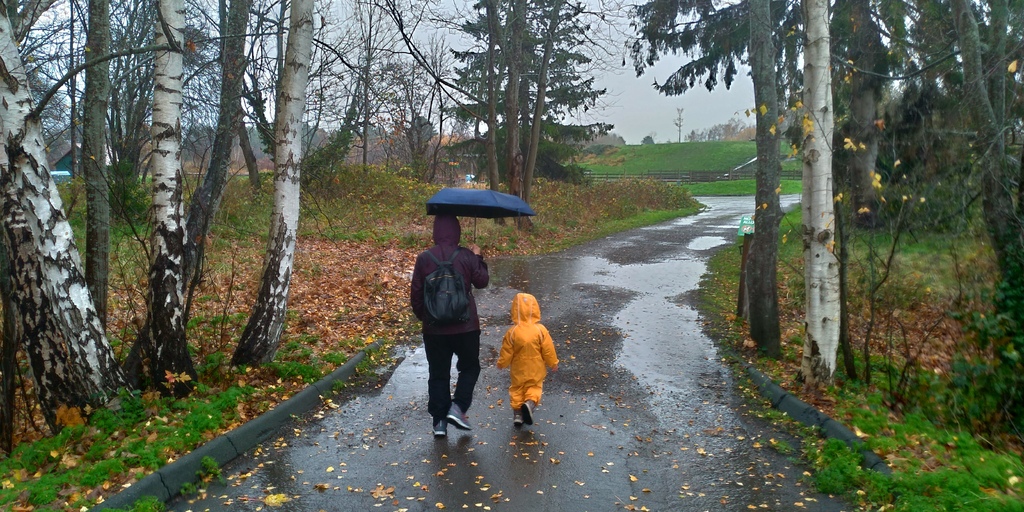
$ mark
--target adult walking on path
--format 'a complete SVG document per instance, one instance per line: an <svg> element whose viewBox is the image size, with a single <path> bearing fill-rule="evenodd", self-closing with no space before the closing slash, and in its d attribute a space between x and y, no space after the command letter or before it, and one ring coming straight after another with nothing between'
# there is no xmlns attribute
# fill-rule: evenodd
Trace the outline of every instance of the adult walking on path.
<svg viewBox="0 0 1024 512"><path fill-rule="evenodd" d="M472 404L474 388L480 372L480 321L472 288L484 289L489 283L488 269L477 244L470 244L468 248L460 248L461 229L458 219L452 215L436 215L434 219L433 238L435 245L417 257L411 281L410 302L414 313L422 324L422 333L429 370L428 387L428 412L431 416L433 432L436 437L446 437L448 421L461 430L471 429L466 413ZM443 263L449 261L461 278L469 308L459 320L442 323L431 315L425 302L426 278ZM450 382L452 356L457 358L458 377L453 395Z"/></svg>

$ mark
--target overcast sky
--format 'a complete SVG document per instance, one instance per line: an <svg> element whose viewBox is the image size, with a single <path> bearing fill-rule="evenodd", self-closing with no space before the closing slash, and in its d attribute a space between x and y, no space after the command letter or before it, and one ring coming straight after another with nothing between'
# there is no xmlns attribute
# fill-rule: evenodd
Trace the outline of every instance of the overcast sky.
<svg viewBox="0 0 1024 512"><path fill-rule="evenodd" d="M610 123L615 126L613 132L623 137L627 144L639 144L644 136L653 134L656 142L676 142L678 133L675 123L678 108L684 108L682 134L684 140L689 131L704 129L714 125L724 123L735 117L748 124L753 124L753 119L746 116L745 111L754 105L752 83L746 67L741 68L729 90L721 82L712 93L700 85L681 96L666 96L658 92L651 86L654 81L662 82L687 58L668 55L637 79L630 63L617 74L609 74L598 80L597 88L605 87L609 90L605 101L609 106L591 114L591 120Z"/></svg>

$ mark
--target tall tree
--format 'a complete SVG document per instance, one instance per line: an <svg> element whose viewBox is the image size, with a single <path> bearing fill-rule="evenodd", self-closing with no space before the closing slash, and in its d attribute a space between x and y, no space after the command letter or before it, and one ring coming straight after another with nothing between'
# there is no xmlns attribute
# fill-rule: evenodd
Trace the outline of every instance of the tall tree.
<svg viewBox="0 0 1024 512"><path fill-rule="evenodd" d="M275 199L262 278L255 305L232 359L232 365L265 363L271 361L276 353L283 331L296 242L299 208L300 182L300 167L302 159L302 120L305 107L305 88L308 83L313 29L313 0L293 0L284 69L276 105Z"/></svg>
<svg viewBox="0 0 1024 512"><path fill-rule="evenodd" d="M542 36L543 46L536 84L536 96L533 110L527 156L523 173L523 182L522 198L529 204L531 190L539 151L543 118L546 108L546 99L549 69L559 28L563 18L564 0L555 0L551 5L547 25ZM527 218L524 222L529 223Z"/></svg>
<svg viewBox="0 0 1024 512"><path fill-rule="evenodd" d="M514 186L528 201L533 175L564 179L568 174L561 164L572 151L571 144L611 127L607 125L573 126L560 124L560 119L584 112L595 105L606 91L595 88L590 71L601 65L598 55L605 42L594 36L594 27L610 22L580 5L560 0L548 0L531 3L525 15L515 15L525 8L514 1L487 1L477 4L477 16L460 25L460 30L479 43L466 51L455 53L464 66L459 71L459 82L464 88L479 91L481 100L473 97L456 113L466 119L470 117L478 121L478 138L470 143L488 166L502 171L510 189ZM499 160L495 153L491 153L492 134L498 139L504 139L503 157ZM479 121L487 121L486 138L479 136ZM515 174L519 179L508 180Z"/></svg>
<svg viewBox="0 0 1024 512"><path fill-rule="evenodd" d="M221 21L221 50L220 54L221 74L217 124L208 167L201 183L192 197L186 222L183 270L192 287L198 283L208 236L213 218L218 210L227 181L232 148L241 123L242 114L241 105L242 85L246 64L244 49L246 23L252 0L232 0L227 8L222 10L226 16Z"/></svg>
<svg viewBox="0 0 1024 512"><path fill-rule="evenodd" d="M832 176L832 142L834 125L830 64L829 0L803 0L806 43L804 53L804 116L803 191L802 196L806 303L805 318L805 338L802 357L802 373L806 386L831 383L835 369L839 339L839 293L838 262L834 253L835 247Z"/></svg>
<svg viewBox="0 0 1024 512"><path fill-rule="evenodd" d="M497 145L498 117L498 82L497 61L498 41L502 39L501 27L498 21L497 5L499 0L483 0L485 12L487 31L486 75L487 108L486 119L487 127L485 151L489 189L499 191L500 181L498 170Z"/></svg>
<svg viewBox="0 0 1024 512"><path fill-rule="evenodd" d="M975 165L980 175L985 219L1002 277L1009 290L1024 290L1024 187L1021 181L1024 165L1019 163L1015 165L1007 150L1006 135L1010 130L1007 115L1007 76L1011 61L1007 46L1010 6L1009 0L990 0L984 40L975 12L976 4L965 0L954 0L952 4L955 24L966 84L965 99L972 112L970 120L976 132L976 141L972 146L977 156ZM1016 321L1024 321L1024 313L1016 306L1012 312ZM1019 58L1014 61L1014 69L1022 64ZM1019 45L1016 49L1018 56L1021 50Z"/></svg>
<svg viewBox="0 0 1024 512"><path fill-rule="evenodd" d="M87 208L85 276L100 320L105 324L107 315L110 238L110 202L107 170L106 133L106 117L110 93L109 61L103 61L87 68L85 72L85 93L83 102L82 169L85 180ZM89 0L87 47L89 56L104 56L110 52L110 0Z"/></svg>
<svg viewBox="0 0 1024 512"><path fill-rule="evenodd" d="M187 395L191 390L196 374L187 346L185 333L184 296L185 277L183 273L184 249L184 234L181 183L181 113L182 99L184 2L180 0L159 0L155 43L168 45L171 49L158 51L155 56L152 137L154 147L151 159L153 190L153 230L151 235L147 325L150 330L142 334L150 375L156 383L166 381L167 389L177 396Z"/></svg>
<svg viewBox="0 0 1024 512"><path fill-rule="evenodd" d="M748 0L750 7L750 61L755 101L757 162L756 166L755 227L745 275L749 301L748 309L750 335L760 350L770 357L776 358L781 355L781 350L776 272L780 221L782 216L779 198L781 170L779 150L779 94L776 77L774 34L776 30L770 11L770 0Z"/></svg>
<svg viewBox="0 0 1024 512"><path fill-rule="evenodd" d="M520 136L520 91L524 60L523 46L527 28L526 20L527 12L526 0L509 0L508 25L503 50L506 57L507 79L505 91L506 147L506 166L510 194L521 197L523 192L523 173L524 165Z"/></svg>
<svg viewBox="0 0 1024 512"><path fill-rule="evenodd" d="M33 116L31 91L7 10L0 8L0 101L7 106L0 111L0 136L5 143L0 155L0 215L10 271L12 298L16 320L15 341L27 354L43 414L51 428L60 429L59 411L102 407L126 381L110 347L88 290L71 227L63 212L61 199L49 170L38 117Z"/></svg>
<svg viewBox="0 0 1024 512"><path fill-rule="evenodd" d="M877 199L872 179L878 159L880 134L878 108L882 95L885 75L888 71L886 49L881 40L881 30L875 21L869 0L841 0L836 3L833 24L836 32L846 37L834 39L844 42L846 56L845 62L853 67L840 67L847 72L845 79L849 101L845 119L838 133L835 155L838 174L842 177L843 188L847 188L854 219L859 226L872 227L878 226Z"/></svg>

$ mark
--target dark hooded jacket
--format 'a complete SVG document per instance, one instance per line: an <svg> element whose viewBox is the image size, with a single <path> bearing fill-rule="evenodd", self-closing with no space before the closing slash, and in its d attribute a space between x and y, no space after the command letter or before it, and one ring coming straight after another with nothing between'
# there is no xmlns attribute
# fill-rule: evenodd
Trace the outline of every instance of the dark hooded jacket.
<svg viewBox="0 0 1024 512"><path fill-rule="evenodd" d="M489 282L488 268L482 257L475 254L465 247L461 247L452 267L462 275L469 301L470 317L467 322L440 326L430 325L424 302L424 278L438 267L424 251L417 258L412 277L410 301L414 314L423 324L423 334L456 334L478 330L480 326L475 299L472 293L472 288L485 288ZM461 230L457 217L449 215L437 215L434 220L433 233L434 246L428 250L440 261L448 260L459 246Z"/></svg>

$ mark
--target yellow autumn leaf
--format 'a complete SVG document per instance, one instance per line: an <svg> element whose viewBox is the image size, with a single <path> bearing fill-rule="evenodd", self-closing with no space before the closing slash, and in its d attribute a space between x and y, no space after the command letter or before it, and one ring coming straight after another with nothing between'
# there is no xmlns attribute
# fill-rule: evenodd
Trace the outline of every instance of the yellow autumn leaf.
<svg viewBox="0 0 1024 512"><path fill-rule="evenodd" d="M897 166L901 165L901 160L897 159L894 163L894 167L899 167Z"/></svg>
<svg viewBox="0 0 1024 512"><path fill-rule="evenodd" d="M1018 60L1015 59L1015 60L1011 62L1008 66L1008 72L1012 74L1016 72L1018 65Z"/></svg>
<svg viewBox="0 0 1024 512"><path fill-rule="evenodd" d="M439 502L437 502L436 504L435 502L435 507L439 509L445 509L446 507L443 503Z"/></svg>
<svg viewBox="0 0 1024 512"><path fill-rule="evenodd" d="M263 501L267 506L276 507L282 506L282 505L287 502L291 500L287 495L283 494L273 494L265 497Z"/></svg>
<svg viewBox="0 0 1024 512"><path fill-rule="evenodd" d="M856 147L852 140L849 138L844 138L844 149L851 150L856 149Z"/></svg>
<svg viewBox="0 0 1024 512"><path fill-rule="evenodd" d="M805 136L813 132L814 128L814 123L813 119L809 116L805 115L803 118L802 123L803 132Z"/></svg>
<svg viewBox="0 0 1024 512"><path fill-rule="evenodd" d="M770 134L774 136L775 134L776 136L776 125L773 124L769 129Z"/></svg>
<svg viewBox="0 0 1024 512"><path fill-rule="evenodd" d="M765 104L762 104L758 109L760 115L765 115L767 112L767 108Z"/></svg>
<svg viewBox="0 0 1024 512"><path fill-rule="evenodd" d="M776 194L780 194L782 190L782 187L780 186L776 188L775 191Z"/></svg>
<svg viewBox="0 0 1024 512"><path fill-rule="evenodd" d="M637 482L638 480L639 479L635 476L631 474L629 476L630 481L633 482Z"/></svg>

